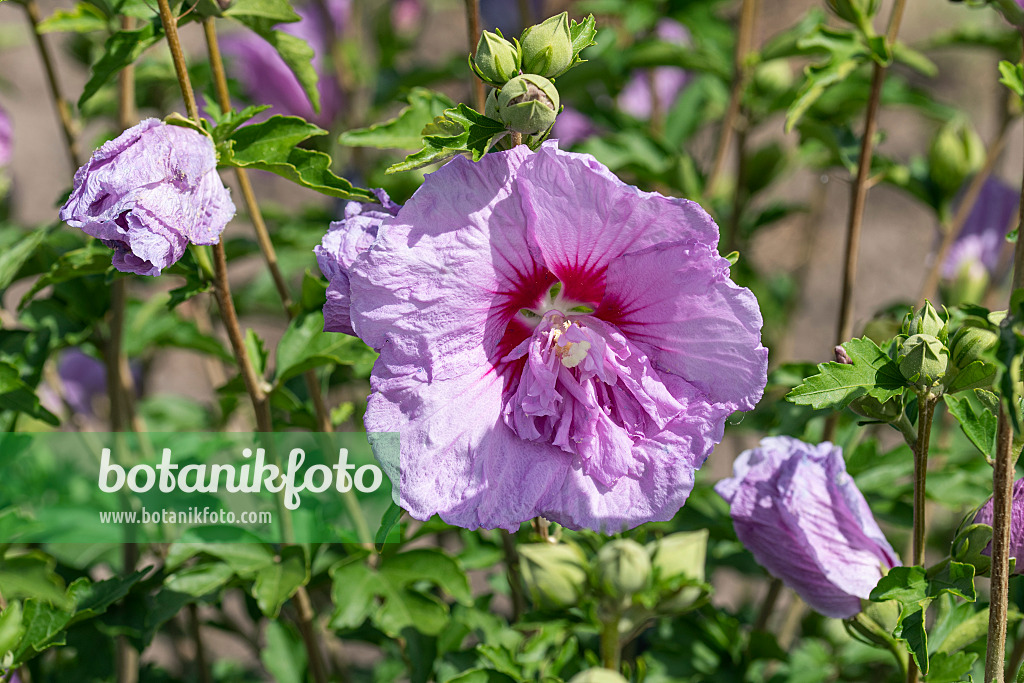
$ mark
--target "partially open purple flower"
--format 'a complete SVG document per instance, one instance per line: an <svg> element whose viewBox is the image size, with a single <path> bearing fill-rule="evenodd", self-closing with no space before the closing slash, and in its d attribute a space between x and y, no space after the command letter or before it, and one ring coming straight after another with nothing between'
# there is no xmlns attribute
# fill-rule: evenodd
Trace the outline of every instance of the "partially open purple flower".
<svg viewBox="0 0 1024 683"><path fill-rule="evenodd" d="M1019 192L994 176L990 176L986 181L960 232L950 249L942 266L943 277L952 280L964 271L975 277L986 277L996 268L1012 221L1017 215Z"/></svg>
<svg viewBox="0 0 1024 683"><path fill-rule="evenodd" d="M1024 477L1014 482L1012 494L1009 555L1016 559L1015 573L1024 575ZM990 499L980 508L974 519L974 524L984 524L992 526L994 518L994 507L993 498ZM991 551L991 546L983 553L989 555Z"/></svg>
<svg viewBox="0 0 1024 683"><path fill-rule="evenodd" d="M202 245L217 244L222 232L235 213L235 207L216 170L217 161L213 143L209 138L190 128L165 124L152 117L129 129L94 152L90 160L75 173L73 192L60 211L61 220L101 240L114 250L113 265L120 271L154 276L181 258L189 242Z"/></svg>
<svg viewBox="0 0 1024 683"><path fill-rule="evenodd" d="M767 351L760 343L761 316L754 295L729 280L729 263L717 254L718 227L697 203L641 191L622 182L591 156L563 152L549 142L533 154L525 146L490 154L476 164L460 156L432 175L396 215L382 220L375 241L348 266L338 261L351 290L351 326L365 342L379 350L365 422L369 432L400 432L401 462L383 461L403 506L418 520L437 514L456 526L516 529L521 522L539 515L567 526L613 532L674 516L692 489L694 472L722 437L727 415L754 407L766 383Z"/></svg>
<svg viewBox="0 0 1024 683"><path fill-rule="evenodd" d="M649 119L654 111L656 103L662 113L667 113L683 89L689 83L689 73L680 67L663 66L650 69L641 69L635 70L617 98L618 105L622 110L639 119ZM688 30L682 24L670 19L661 19L655 29L655 37L666 42L682 44L689 44L690 39Z"/></svg>
<svg viewBox="0 0 1024 683"><path fill-rule="evenodd" d="M314 248L320 270L329 281L326 294L327 300L323 310L325 321L324 330L355 335L350 318L350 288L347 272L359 253L366 251L375 239L380 225L383 220L398 213L400 206L391 201L386 192L374 189L374 193L381 202L381 206L350 202L346 206L343 220L332 222L321 244Z"/></svg>
<svg viewBox="0 0 1024 683"><path fill-rule="evenodd" d="M276 29L306 41L314 51L313 66L319 76L320 112L316 113L298 80L272 45L253 32L245 31L225 36L222 42L224 54L231 58L230 72L241 84L244 91L255 104L271 105L270 114L294 115L328 128L343 109L343 96L337 79L328 65L332 57L330 53L332 44L341 37L350 15L350 0L326 0L322 3L313 2L294 8L301 18L299 22L279 24Z"/></svg>
<svg viewBox="0 0 1024 683"><path fill-rule="evenodd" d="M0 167L6 166L10 162L12 155L13 136L10 119L6 111L0 106Z"/></svg>
<svg viewBox="0 0 1024 683"><path fill-rule="evenodd" d="M765 437L758 448L742 452L735 462L733 477L721 480L714 489L731 505L731 514L737 537L767 571L782 580L813 608L826 616L849 619L860 611L860 598L867 598L885 571L901 563L877 525L864 498L846 471L841 449L827 442L811 445L789 437Z"/></svg>

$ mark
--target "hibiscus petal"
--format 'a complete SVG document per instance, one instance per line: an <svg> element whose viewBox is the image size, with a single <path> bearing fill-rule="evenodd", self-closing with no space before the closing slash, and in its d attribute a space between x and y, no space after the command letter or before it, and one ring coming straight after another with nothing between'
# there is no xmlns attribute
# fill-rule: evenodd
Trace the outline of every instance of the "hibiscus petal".
<svg viewBox="0 0 1024 683"><path fill-rule="evenodd" d="M728 277L728 261L717 256L711 247L689 243L676 243L618 257L608 265L605 298L595 315L618 326L631 340L645 344L656 366L677 374L700 387L713 401L727 403L740 410L750 410L762 396L766 381L768 351L760 343L761 316L756 299L749 290L737 286Z"/></svg>
<svg viewBox="0 0 1024 683"><path fill-rule="evenodd" d="M554 143L548 143L523 163L519 173L531 242L536 244L548 269L564 284L563 296L582 302L600 302L604 287L604 271L613 258L666 242L689 241L716 245L719 230L708 214L693 202L642 191L623 182L591 156L560 151Z"/></svg>

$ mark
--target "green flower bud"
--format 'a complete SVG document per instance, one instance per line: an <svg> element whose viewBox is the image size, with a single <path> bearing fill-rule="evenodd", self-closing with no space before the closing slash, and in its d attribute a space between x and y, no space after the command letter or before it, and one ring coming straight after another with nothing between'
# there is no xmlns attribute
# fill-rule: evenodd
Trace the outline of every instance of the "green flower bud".
<svg viewBox="0 0 1024 683"><path fill-rule="evenodd" d="M911 336L922 334L937 337L941 339L948 334L947 324L927 299L925 305L917 310L909 319L905 325L904 334Z"/></svg>
<svg viewBox="0 0 1024 683"><path fill-rule="evenodd" d="M931 335L917 334L910 337L902 343L898 353L899 368L903 377L921 387L930 387L945 375L949 361L948 351L939 339Z"/></svg>
<svg viewBox="0 0 1024 683"><path fill-rule="evenodd" d="M563 543L556 544L542 543L520 545L518 549L523 577L535 605L544 609L564 609L575 605L581 598L587 584L586 557L577 546Z"/></svg>
<svg viewBox="0 0 1024 683"><path fill-rule="evenodd" d="M498 91L494 89L491 89L487 96L485 103L484 115L489 118L496 120L500 120L497 99Z"/></svg>
<svg viewBox="0 0 1024 683"><path fill-rule="evenodd" d="M863 396L851 402L849 407L856 414L869 419L888 423L898 419L903 409L902 397L896 397L883 403L877 399L870 396Z"/></svg>
<svg viewBox="0 0 1024 683"><path fill-rule="evenodd" d="M787 90L793 85L793 76L791 68L787 60L783 59L777 59L761 63L755 67L753 75L753 83L758 92L770 94L779 93Z"/></svg>
<svg viewBox="0 0 1024 683"><path fill-rule="evenodd" d="M551 82L544 77L532 74L524 74L509 81L501 90L497 97L497 106L498 120L504 122L510 130L530 135L544 132L551 128L556 118L560 103L558 91Z"/></svg>
<svg viewBox="0 0 1024 683"><path fill-rule="evenodd" d="M992 527L982 523L968 525L959 531L953 542L951 554L951 559L955 561L975 565L976 576L987 575L991 567L991 555L983 554L992 542Z"/></svg>
<svg viewBox="0 0 1024 683"><path fill-rule="evenodd" d="M869 19L876 14L879 6L879 0L826 0L830 9L841 18L848 22L859 25L862 19Z"/></svg>
<svg viewBox="0 0 1024 683"><path fill-rule="evenodd" d="M478 43L476 55L473 59L474 70L480 78L493 85L501 86L519 74L520 62L520 56L516 46L499 35L484 30Z"/></svg>
<svg viewBox="0 0 1024 683"><path fill-rule="evenodd" d="M620 674L610 669L604 668L593 668L579 673L569 680L568 683L628 683L627 679Z"/></svg>
<svg viewBox="0 0 1024 683"><path fill-rule="evenodd" d="M949 122L941 128L932 141L929 153L930 174L932 179L940 188L949 193L954 193L960 188L966 178L979 170L984 162L986 153L984 143L969 122L957 119Z"/></svg>
<svg viewBox="0 0 1024 683"><path fill-rule="evenodd" d="M708 537L709 531L705 529L699 531L674 533L647 544L655 575L660 587L683 578L701 582L705 581L705 568ZM696 605L705 596L705 591L699 587L690 585L667 592L662 588L662 597L657 606L660 611L678 613L685 611Z"/></svg>
<svg viewBox="0 0 1024 683"><path fill-rule="evenodd" d="M523 32L520 39L522 59L521 66L525 73L535 74L550 78L558 76L569 68L573 59L573 49L569 26L568 12L564 12L556 16L549 18L541 24L529 27Z"/></svg>
<svg viewBox="0 0 1024 683"><path fill-rule="evenodd" d="M998 343L999 338L996 332L983 328L970 326L963 326L955 334L950 345L950 352L951 360L955 368L962 369L971 363L981 358L984 352L995 347Z"/></svg>
<svg viewBox="0 0 1024 683"><path fill-rule="evenodd" d="M627 598L647 587L651 579L652 565L647 549L631 539L619 539L608 543L598 552L596 574L598 585L605 594L612 598L621 599Z"/></svg>

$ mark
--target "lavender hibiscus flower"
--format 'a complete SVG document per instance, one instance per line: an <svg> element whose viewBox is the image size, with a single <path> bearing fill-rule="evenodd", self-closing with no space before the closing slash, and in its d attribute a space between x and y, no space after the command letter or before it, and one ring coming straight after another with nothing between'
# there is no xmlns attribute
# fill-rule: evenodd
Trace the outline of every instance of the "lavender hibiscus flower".
<svg viewBox="0 0 1024 683"><path fill-rule="evenodd" d="M965 271L972 277L985 278L996 268L1012 220L1016 217L1019 192L994 176L990 176L986 181L960 232L950 249L942 266L943 277L952 280Z"/></svg>
<svg viewBox="0 0 1024 683"><path fill-rule="evenodd" d="M350 327L379 352L365 422L369 432L399 432L402 446L401 462L382 462L396 487L398 501L418 520L436 514L458 526L516 529L522 521L540 515L564 525L613 532L674 516L692 489L694 472L722 437L726 416L755 406L766 383L767 351L760 343L761 316L754 295L730 282L728 262L717 254L718 227L696 203L641 191L622 182L591 156L564 152L551 142L532 154L526 147L490 154L476 164L460 156L429 177L398 214L381 219L374 243L349 262L340 258L324 270L340 290L350 289ZM365 227L352 224L353 241L364 240Z"/></svg>
<svg viewBox="0 0 1024 683"><path fill-rule="evenodd" d="M826 616L849 619L860 611L860 598L868 598L884 571L901 563L877 525L864 498L846 471L841 449L827 442L811 445L789 437L770 437L762 440L759 448L742 452L734 464L734 476L719 482L715 489L731 506L731 515L738 538L769 573L782 580L813 608Z"/></svg>
<svg viewBox="0 0 1024 683"><path fill-rule="evenodd" d="M114 248L113 265L120 271L154 276L181 258L189 242L202 245L217 244L223 230L235 213L235 208L216 170L217 161L213 141L191 128L169 125L151 117L129 129L94 152L90 160L75 173L73 192L60 211L60 219Z"/></svg>
<svg viewBox="0 0 1024 683"><path fill-rule="evenodd" d="M271 105L270 114L292 115L299 116L320 126L329 127L340 113L344 102L340 85L328 66L332 44L340 38L349 18L350 0L327 0L322 4L315 2L296 8L301 21L277 25L278 30L306 41L314 51L313 66L319 76L320 112L316 113L296 77L274 48L257 34L248 31L225 36L222 42L224 53L231 58L231 74L239 80L245 92L254 103Z"/></svg>
<svg viewBox="0 0 1024 683"><path fill-rule="evenodd" d="M644 69L635 70L617 98L618 106L627 113L639 119L649 119L654 111L656 103L663 113L668 111L689 81L689 75L686 70L678 67L664 66L652 70ZM689 45L689 33L685 26L671 19L661 19L654 30L655 37L665 42Z"/></svg>
<svg viewBox="0 0 1024 683"><path fill-rule="evenodd" d="M10 119L6 111L0 106L0 168L8 165L11 159L12 155L13 137Z"/></svg>
<svg viewBox="0 0 1024 683"><path fill-rule="evenodd" d="M1015 480L1013 485L1011 507L1010 539L1009 550L1010 557L1016 558L1015 573L1024 575L1024 478ZM994 518L994 506L993 499L989 498L987 502L979 509L974 520L974 524L984 524L992 526ZM984 551L985 556L991 554L991 546Z"/></svg>

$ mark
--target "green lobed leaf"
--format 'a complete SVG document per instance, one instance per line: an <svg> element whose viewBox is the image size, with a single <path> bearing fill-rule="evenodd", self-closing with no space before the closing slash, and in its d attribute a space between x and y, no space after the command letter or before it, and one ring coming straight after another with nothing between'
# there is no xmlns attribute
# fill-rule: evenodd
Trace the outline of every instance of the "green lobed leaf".
<svg viewBox="0 0 1024 683"><path fill-rule="evenodd" d="M392 501L382 517L380 526L375 536L375 543L379 551L387 540L392 531L399 522L405 511L399 505Z"/></svg>
<svg viewBox="0 0 1024 683"><path fill-rule="evenodd" d="M327 134L324 130L297 117L287 116L274 116L266 121L241 127L234 131L218 146L220 165L270 171L303 186L333 197L366 202L377 202L376 198L370 191L353 186L349 181L336 175L330 169L332 160L326 153L295 147L301 142L311 137Z"/></svg>
<svg viewBox="0 0 1024 683"><path fill-rule="evenodd" d="M107 16L97 7L93 4L88 2L78 2L72 10L58 9L51 15L40 22L37 27L38 33L64 32L85 33L109 29L109 22Z"/></svg>
<svg viewBox="0 0 1024 683"><path fill-rule="evenodd" d="M797 46L803 49L821 49L828 55L824 61L805 67L805 81L788 110L785 125L785 131L789 133L806 112L825 92L832 85L842 82L869 59L869 52L854 33L820 26L817 32L801 40Z"/></svg>
<svg viewBox="0 0 1024 683"><path fill-rule="evenodd" d="M268 355L264 342L252 328L247 328L245 333L244 342L246 350L257 376L262 377L266 370L266 366Z"/></svg>
<svg viewBox="0 0 1024 683"><path fill-rule="evenodd" d="M339 144L356 147L369 147L387 149L417 149L423 145L422 130L436 118L443 115L445 110L456 105L444 94L420 87L416 87L411 90L406 99L408 105L401 110L395 118L363 128L346 131L339 138Z"/></svg>
<svg viewBox="0 0 1024 683"><path fill-rule="evenodd" d="M988 458L994 458L995 454L997 430L997 416L984 406L977 410L968 398L953 396L946 394L943 398L951 415L956 419L964 433L975 447Z"/></svg>
<svg viewBox="0 0 1024 683"><path fill-rule="evenodd" d="M97 241L85 247L64 253L54 262L49 271L42 275L22 297L19 303L19 309L24 308L32 299L35 295L48 286L70 281L78 278L107 272L112 268L111 261L111 250L103 246Z"/></svg>
<svg viewBox="0 0 1024 683"><path fill-rule="evenodd" d="M298 589L309 581L310 571L306 554L301 546L288 545L282 548L279 557L271 564L264 567L258 571L252 589L252 594L264 615L272 619L276 619L282 606Z"/></svg>
<svg viewBox="0 0 1024 683"><path fill-rule="evenodd" d="M276 353L276 374L275 381L278 385L312 368L330 364L352 364L366 360L372 352L363 342L349 335L323 331L324 321L322 312L316 311L296 318L292 321L279 342Z"/></svg>
<svg viewBox="0 0 1024 683"><path fill-rule="evenodd" d="M308 657L301 636L293 625L282 620L272 620L267 623L265 634L266 647L261 649L260 658L267 670L278 683L304 683L307 679L305 674L308 662Z"/></svg>
<svg viewBox="0 0 1024 683"><path fill-rule="evenodd" d="M288 23L297 22L302 19L294 10L291 3L287 0L233 0L228 8L223 11L223 16L234 18L241 21L243 17L268 20L276 23Z"/></svg>
<svg viewBox="0 0 1024 683"><path fill-rule="evenodd" d="M134 63L145 50L158 42L163 36L163 30L157 22L151 22L137 29L116 31L105 43L100 58L92 65L90 76L78 101L78 107L82 108L97 92L125 67Z"/></svg>
<svg viewBox="0 0 1024 683"><path fill-rule="evenodd" d="M423 148L414 154L407 156L404 161L391 166L386 170L388 174L416 169L435 163L440 163L460 154L469 154L473 161L478 161L503 137L508 133L502 123L489 118L477 112L464 104L460 104L456 107L445 111L423 129Z"/></svg>
<svg viewBox="0 0 1024 683"><path fill-rule="evenodd" d="M787 400L799 405L806 405L816 409L841 409L860 396L869 395L883 402L901 394L906 384L897 365L868 337L848 341L842 345L852 360L853 364L843 364L835 362L823 363L817 366L818 374L808 378L786 396Z"/></svg>
<svg viewBox="0 0 1024 683"><path fill-rule="evenodd" d="M1001 77L999 81L1019 97L1024 98L1024 64L1020 63L1013 63L1004 60L999 62L998 66Z"/></svg>
<svg viewBox="0 0 1024 683"><path fill-rule="evenodd" d="M0 615L0 661L9 652L13 650L23 638L24 632L22 606L20 602L13 600Z"/></svg>
<svg viewBox="0 0 1024 683"><path fill-rule="evenodd" d="M16 244L3 250L0 254L0 291L4 290L14 279L26 261L31 258L50 231L44 230L34 230L24 235Z"/></svg>
<svg viewBox="0 0 1024 683"><path fill-rule="evenodd" d="M9 410L29 415L55 426L60 425L60 420L48 410L41 405L38 397L29 385L20 379L18 370L11 364L0 361L0 411Z"/></svg>

